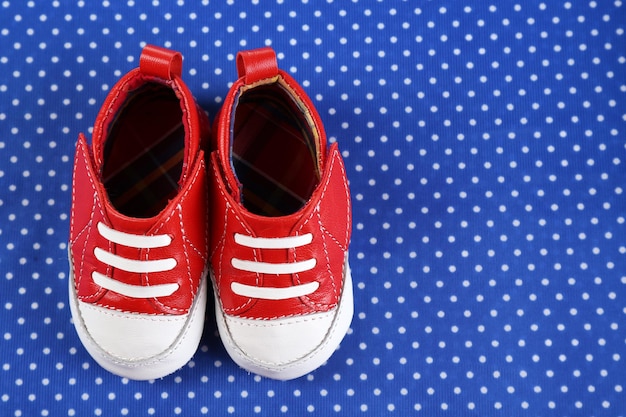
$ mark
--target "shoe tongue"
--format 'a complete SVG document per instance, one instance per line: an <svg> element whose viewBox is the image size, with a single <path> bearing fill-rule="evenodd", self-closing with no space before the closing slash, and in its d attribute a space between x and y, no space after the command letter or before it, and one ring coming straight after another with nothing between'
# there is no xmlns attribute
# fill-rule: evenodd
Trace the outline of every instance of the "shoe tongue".
<svg viewBox="0 0 626 417"><path fill-rule="evenodd" d="M257 237L274 238L286 237L294 235L295 230L300 229L300 224L305 220L302 220L309 217L301 213L294 215L290 215L278 217L258 216L245 210L241 213L247 223Z"/></svg>
<svg viewBox="0 0 626 417"><path fill-rule="evenodd" d="M273 49L269 47L264 47L256 49L243 51L238 51L236 63L239 80L233 88L238 89L242 88L247 89L250 85L265 79L270 79L277 76L279 72L276 55ZM243 186L234 173L233 166L224 166L222 172L224 174L231 196L237 201L242 201ZM231 160L232 145L231 140L224 141L218 141L217 151L220 156L220 161L227 161ZM217 134L230 137L232 133L230 130L230 119L234 114L221 113L222 122L221 127L225 130ZM234 106L237 105L235 100Z"/></svg>
<svg viewBox="0 0 626 417"><path fill-rule="evenodd" d="M159 217L151 218L133 218L125 216L115 210L109 210L108 215L108 219L110 222L113 229L127 233L139 235L144 235L149 234L159 219Z"/></svg>

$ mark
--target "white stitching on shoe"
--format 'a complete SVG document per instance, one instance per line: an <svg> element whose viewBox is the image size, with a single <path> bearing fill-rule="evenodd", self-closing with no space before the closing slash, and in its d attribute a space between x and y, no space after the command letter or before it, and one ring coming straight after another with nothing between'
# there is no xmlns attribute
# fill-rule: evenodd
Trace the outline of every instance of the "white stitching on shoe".
<svg viewBox="0 0 626 417"><path fill-rule="evenodd" d="M303 229L309 222L313 222L314 216L317 223L316 227L322 232L321 236L326 263L326 268L329 275L334 295L339 296L341 289L338 289L331 269L326 239L327 235L343 252L347 251L346 246L342 244L329 230L325 228L322 221L320 208L332 178L335 167L338 163L342 171L342 175L346 197L349 198L347 180L341 159L337 155L333 154L333 158L326 162L331 164L328 168L328 175L321 192L321 196L317 204L311 212L309 216L300 226L299 231ZM316 302L307 296L302 297L306 302L318 307L329 307L325 304ZM348 204L348 212L346 215L346 227L345 231L347 239L351 222L350 217L350 207ZM300 282L299 274L295 274L296 282ZM329 306L333 308L336 303Z"/></svg>
<svg viewBox="0 0 626 417"><path fill-rule="evenodd" d="M187 279L189 282L192 293L192 298L196 298L198 287L193 285L193 281L190 268L191 268L189 253L189 247L202 259L204 264L207 258L190 240L184 226L183 217L183 210L182 208L197 182L206 172L204 158L201 150L193 166L195 167L193 176L185 187L183 192L178 196L178 203L165 219L164 219L155 227L154 232L158 233L171 221L174 216L178 216L178 221L181 232L180 236L183 243L187 274ZM163 308L172 311L178 311L183 312L187 310L167 305L157 300L154 301ZM205 252L208 251L208 234L206 230L208 226L205 221ZM144 278L149 286L150 284L149 275L145 274ZM148 260L150 253L150 248L145 253L145 260Z"/></svg>
<svg viewBox="0 0 626 417"><path fill-rule="evenodd" d="M193 282L191 270L191 263L189 257L189 252L187 246L187 239L183 238L184 252L187 269L187 276L189 283L190 287L194 293L195 298L195 289L193 285ZM181 228L182 234L183 237L186 237L187 235L184 225L182 214L182 206L179 204L177 208L180 228Z"/></svg>
<svg viewBox="0 0 626 417"><path fill-rule="evenodd" d="M97 208L101 217L105 216L101 204L91 169L91 158L86 148L86 144L83 142L85 146L79 144L76 150L80 149L81 155L80 159L77 154L75 157L74 169L72 181L72 189L76 191L76 180L79 160L85 164L85 171L94 193L92 199L96 207L92 207L89 220L80 232L75 235L74 239L71 243L72 247L72 252L74 252L73 248L82 233L86 231L87 233L82 246L80 261L76 275L76 289L80 286L83 275L82 273L85 263L86 250L90 239L95 214L95 209ZM74 220L76 216L75 209L76 200L75 191L72 194L72 209L71 224L72 230L75 226ZM105 290L101 288L94 293L84 297L82 299L93 298L97 298ZM79 137L79 142L85 140L82 134ZM108 273L111 267L108 267L107 271Z"/></svg>
<svg viewBox="0 0 626 417"><path fill-rule="evenodd" d="M322 234L323 251L325 255L326 265L327 272L330 279L335 297L338 297L338 293L334 275L332 269L330 265L330 259L328 250L328 246L326 241L326 237L324 233ZM321 217L321 213L318 206L316 209L317 217L320 230L323 230L323 227Z"/></svg>
<svg viewBox="0 0 626 417"><path fill-rule="evenodd" d="M95 211L93 209L88 222L86 226L81 233L85 230L87 230L87 235L82 246L80 261L79 270L82 271L84 267L87 247L87 243L91 234L92 229L91 226L93 223L93 219ZM80 285L82 277L80 273L76 282L76 288ZM96 196L94 192L94 202Z"/></svg>
<svg viewBox="0 0 626 417"><path fill-rule="evenodd" d="M220 179L222 174L214 163L210 163L213 174L213 181L217 182L216 187L221 196L221 201L224 201L224 215L222 223L222 230L217 244L208 258L213 259L216 255L218 258L218 264L217 271L213 271L213 277L217 288L219 288L221 276L223 271L223 264L225 248L225 243L228 226L228 221L231 215L238 221L238 224L245 228L248 233L251 233L246 224L238 215L229 202L229 197L223 190L224 184ZM232 308L227 308L222 305L224 312L231 313L235 313L245 309L255 301L250 298L243 303ZM253 248L253 255L256 261L257 255L257 250ZM256 280L257 286L260 282L259 274L256 274Z"/></svg>

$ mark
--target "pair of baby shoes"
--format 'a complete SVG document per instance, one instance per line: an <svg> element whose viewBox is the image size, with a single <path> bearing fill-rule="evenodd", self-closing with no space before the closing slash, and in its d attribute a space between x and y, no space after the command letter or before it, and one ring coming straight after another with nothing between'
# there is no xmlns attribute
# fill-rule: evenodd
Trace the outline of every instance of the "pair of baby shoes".
<svg viewBox="0 0 626 417"><path fill-rule="evenodd" d="M348 252L351 230L351 203L345 168L336 143L328 146L320 117L306 94L293 78L278 68L275 52L269 47L241 52L236 57L239 78L231 87L211 131L208 118L182 80L182 55L177 52L149 45L142 50L139 66L122 77L110 91L94 123L91 146L81 133L75 153L69 245L69 297L73 321L82 344L97 363L114 374L137 380L161 378L184 366L196 352L204 327L208 293L213 288L216 319L221 340L232 359L247 371L275 379L292 379L306 374L321 366L332 354L348 331L354 311Z"/></svg>

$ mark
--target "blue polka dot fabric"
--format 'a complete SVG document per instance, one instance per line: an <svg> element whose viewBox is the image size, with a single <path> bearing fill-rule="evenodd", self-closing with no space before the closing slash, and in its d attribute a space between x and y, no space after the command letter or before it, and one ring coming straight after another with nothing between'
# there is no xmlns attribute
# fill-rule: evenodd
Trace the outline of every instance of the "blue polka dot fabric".
<svg viewBox="0 0 626 417"><path fill-rule="evenodd" d="M625 7L621 1L526 1L522 2L446 1L161 1L4 1L0 3L0 306L2 320L0 346L0 416L11 416L322 415L626 416L626 135L626 72ZM78 132L89 132L107 91L127 71L138 65L139 52L146 42L182 51L184 79L212 119L236 76L235 53L270 44L278 53L279 65L301 83L318 108L331 141L339 142L348 170L354 206L354 223L350 257L355 288L355 318L340 347L325 365L303 378L282 382L251 375L234 365L221 345L213 316L208 313L201 345L191 362L173 375L150 382L129 381L106 372L91 359L78 340L69 313L67 247L73 153Z"/></svg>

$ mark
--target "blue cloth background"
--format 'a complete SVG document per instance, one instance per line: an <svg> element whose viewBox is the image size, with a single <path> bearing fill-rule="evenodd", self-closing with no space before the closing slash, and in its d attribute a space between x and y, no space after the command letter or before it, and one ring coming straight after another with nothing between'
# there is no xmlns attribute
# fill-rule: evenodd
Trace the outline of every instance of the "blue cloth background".
<svg viewBox="0 0 626 417"><path fill-rule="evenodd" d="M365 1L102 1L0 1L0 416L198 415L273 416L333 415L626 416L626 167L626 17L622 1ZM79 132L89 132L101 102L118 78L136 65L145 42L177 49L184 54L184 79L212 118L236 75L235 52L269 44L277 50L280 66L291 73L312 97L324 121L330 140L339 140L348 170L354 201L354 230L350 256L355 284L355 315L349 334L327 364L306 377L284 383L250 375L233 364L220 343L212 315L208 315L202 343L192 362L174 375L151 382L131 382L107 373L91 360L74 332L67 301L67 245L74 143Z"/></svg>

